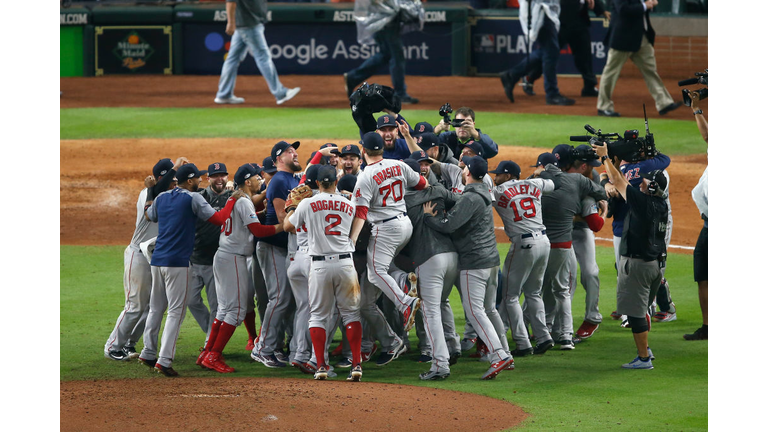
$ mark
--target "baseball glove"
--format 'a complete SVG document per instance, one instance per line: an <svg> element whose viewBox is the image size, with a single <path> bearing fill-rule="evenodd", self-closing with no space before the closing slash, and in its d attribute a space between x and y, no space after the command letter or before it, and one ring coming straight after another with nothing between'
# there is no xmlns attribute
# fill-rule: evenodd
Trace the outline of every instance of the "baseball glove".
<svg viewBox="0 0 768 432"><path fill-rule="evenodd" d="M305 184L301 184L290 191L290 193L286 200L285 205L285 209L286 213L295 209L303 199L310 197L313 195L312 189Z"/></svg>

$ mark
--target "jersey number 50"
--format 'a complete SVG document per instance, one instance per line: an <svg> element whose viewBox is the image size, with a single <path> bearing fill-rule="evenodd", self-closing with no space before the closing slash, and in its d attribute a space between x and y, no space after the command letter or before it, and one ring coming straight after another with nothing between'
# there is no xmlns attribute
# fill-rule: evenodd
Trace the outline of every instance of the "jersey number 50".
<svg viewBox="0 0 768 432"><path fill-rule="evenodd" d="M536 208L532 198L525 198L511 203L510 207L513 211L515 216L513 220L516 222L523 220L517 208L518 204L523 211L522 217L531 218L536 216Z"/></svg>
<svg viewBox="0 0 768 432"><path fill-rule="evenodd" d="M387 202L387 198L391 195L395 203L403 199L403 188L401 180L397 180L383 187L379 188L380 195L385 195L382 199L382 207L386 207Z"/></svg>

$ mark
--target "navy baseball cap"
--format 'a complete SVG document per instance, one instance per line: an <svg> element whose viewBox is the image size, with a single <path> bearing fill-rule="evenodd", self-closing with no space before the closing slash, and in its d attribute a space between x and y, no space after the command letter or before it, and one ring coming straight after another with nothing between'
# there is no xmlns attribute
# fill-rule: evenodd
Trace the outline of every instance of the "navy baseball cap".
<svg viewBox="0 0 768 432"><path fill-rule="evenodd" d="M235 184L239 185L243 185L245 181L253 176L257 175L256 169L250 163L246 163L238 168L235 174L234 179Z"/></svg>
<svg viewBox="0 0 768 432"><path fill-rule="evenodd" d="M376 132L368 132L363 135L362 143L363 148L371 150L380 150L384 148L384 142L382 137Z"/></svg>
<svg viewBox="0 0 768 432"><path fill-rule="evenodd" d="M356 186L357 176L353 174L349 174L342 176L339 180L337 184L337 191L344 191L353 192Z"/></svg>
<svg viewBox="0 0 768 432"><path fill-rule="evenodd" d="M214 163L210 164L207 171L209 176L222 173L224 174L228 174L225 164L216 162L218 163Z"/></svg>
<svg viewBox="0 0 768 432"><path fill-rule="evenodd" d="M506 174L506 173L510 174L514 177L519 178L521 170L519 165L513 161L503 161L498 164L497 169L487 172L495 174Z"/></svg>
<svg viewBox="0 0 768 432"><path fill-rule="evenodd" d="M560 169L572 163L573 162L572 155L574 149L571 145L565 144L559 144L553 149L552 153L557 160L556 164Z"/></svg>
<svg viewBox="0 0 768 432"><path fill-rule="evenodd" d="M320 165L317 171L317 182L332 182L337 180L337 173L335 168L329 165Z"/></svg>
<svg viewBox="0 0 768 432"><path fill-rule="evenodd" d="M412 153L409 157L409 158L414 160L418 162L426 161L430 163L433 163L431 159L426 153L425 151L421 150L422 151L417 151Z"/></svg>
<svg viewBox="0 0 768 432"><path fill-rule="evenodd" d="M316 165L310 165L307 169L305 173L305 183L313 189L317 189L317 175L319 168L323 165L314 164Z"/></svg>
<svg viewBox="0 0 768 432"><path fill-rule="evenodd" d="M180 183L190 179L200 177L208 172L205 170L201 171L197 169L196 164L188 163L183 165L177 170L176 177Z"/></svg>
<svg viewBox="0 0 768 432"><path fill-rule="evenodd" d="M465 144L460 144L458 148L459 153L460 152L466 147L470 148L477 156L483 156L482 147L477 141L471 140Z"/></svg>
<svg viewBox="0 0 768 432"><path fill-rule="evenodd" d="M299 141L293 142L295 143L290 144L285 141L281 141L274 145L271 151L271 157L274 162L288 147L293 147L294 149L298 149L300 145Z"/></svg>
<svg viewBox="0 0 768 432"><path fill-rule="evenodd" d="M264 172L268 174L273 174L278 170L275 166L272 157L267 156L263 161L262 166L263 173Z"/></svg>
<svg viewBox="0 0 768 432"><path fill-rule="evenodd" d="M584 144L576 147L577 154L587 154L594 153L594 149L588 145ZM589 165L593 167L598 167L602 165L599 159L592 159L588 160L580 159L578 160L583 160Z"/></svg>
<svg viewBox="0 0 768 432"><path fill-rule="evenodd" d="M166 174L169 170L173 168L174 165L170 158L165 158L158 161L154 166L152 172L153 172L153 176L157 179L162 176Z"/></svg>
<svg viewBox="0 0 768 432"><path fill-rule="evenodd" d="M361 154L360 150L358 146L354 144L349 144L345 146L339 152L341 156L348 155L346 154L354 155L358 157L362 157Z"/></svg>
<svg viewBox="0 0 768 432"><path fill-rule="evenodd" d="M530 167L537 167L542 166L546 167L546 165L551 164L557 164L557 159L554 154L547 152L546 152L539 155L536 164Z"/></svg>
<svg viewBox="0 0 768 432"><path fill-rule="evenodd" d="M428 149L439 145L439 141L438 136L431 132L426 132L417 136L416 139L418 146L424 150L428 150Z"/></svg>
<svg viewBox="0 0 768 432"><path fill-rule="evenodd" d="M256 170L256 174L261 174L263 170L262 169L260 165L256 163L250 163L251 166Z"/></svg>
<svg viewBox="0 0 768 432"><path fill-rule="evenodd" d="M407 164L413 171L420 174L421 172L420 164L415 160L410 158L408 158L403 160L403 162Z"/></svg>
<svg viewBox="0 0 768 432"><path fill-rule="evenodd" d="M414 129L414 134L419 135L426 133L434 133L434 129L432 125L430 123L426 122L419 122L414 126L413 131Z"/></svg>
<svg viewBox="0 0 768 432"><path fill-rule="evenodd" d="M480 156L465 156L462 160L465 165L468 169L473 178L477 179L481 179L487 174L488 170L488 166L486 161Z"/></svg>
<svg viewBox="0 0 768 432"><path fill-rule="evenodd" d="M382 116L380 116L377 120L377 129L384 127L392 126L396 127L398 126L395 120L395 116L389 115L390 114L386 114Z"/></svg>

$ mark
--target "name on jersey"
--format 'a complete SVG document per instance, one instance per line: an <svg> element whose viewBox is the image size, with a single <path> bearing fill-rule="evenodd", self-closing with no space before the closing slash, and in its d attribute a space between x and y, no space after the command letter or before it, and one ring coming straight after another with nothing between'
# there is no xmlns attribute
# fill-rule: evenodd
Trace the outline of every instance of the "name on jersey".
<svg viewBox="0 0 768 432"><path fill-rule="evenodd" d="M388 167L374 175L373 174L373 178L379 186L386 180L398 176L402 176L402 172L400 166L395 165L395 166Z"/></svg>
<svg viewBox="0 0 768 432"><path fill-rule="evenodd" d="M346 203L340 201L332 200L320 200L309 203L311 207L314 212L325 211L335 211L345 213L350 216L354 216L354 211L353 207Z"/></svg>
<svg viewBox="0 0 768 432"><path fill-rule="evenodd" d="M509 201L518 195L525 194L540 199L541 195L541 191L536 187L532 185L526 184L519 185L514 185L508 188L503 191L503 195L499 199L497 205L502 208L507 208Z"/></svg>

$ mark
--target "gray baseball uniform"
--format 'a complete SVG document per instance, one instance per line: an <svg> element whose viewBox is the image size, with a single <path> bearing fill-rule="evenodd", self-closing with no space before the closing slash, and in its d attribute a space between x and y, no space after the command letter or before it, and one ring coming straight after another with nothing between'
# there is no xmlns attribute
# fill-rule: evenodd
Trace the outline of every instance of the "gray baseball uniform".
<svg viewBox="0 0 768 432"><path fill-rule="evenodd" d="M309 252L309 238L306 225L296 226L296 234L289 233L289 249L288 256L289 260L288 277L296 306L293 336L290 343L290 361L305 362L310 360L312 349L308 329L308 324L310 315L309 304L308 281L311 263ZM295 249L291 250L294 242L295 237Z"/></svg>
<svg viewBox="0 0 768 432"><path fill-rule="evenodd" d="M571 289L571 298L575 292L575 277L577 269L572 261L576 260L580 269L580 281L586 292L585 305L585 320L597 325L602 322L602 316L599 311L599 291L600 287L599 270L596 260L595 241L594 233L585 222L574 222L572 236L574 257L569 261L572 268L570 273L574 276ZM582 203L582 217L598 213L597 205L592 197L587 197ZM595 172L592 178L600 178Z"/></svg>

